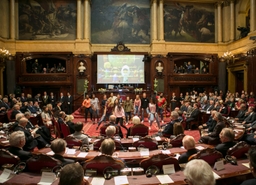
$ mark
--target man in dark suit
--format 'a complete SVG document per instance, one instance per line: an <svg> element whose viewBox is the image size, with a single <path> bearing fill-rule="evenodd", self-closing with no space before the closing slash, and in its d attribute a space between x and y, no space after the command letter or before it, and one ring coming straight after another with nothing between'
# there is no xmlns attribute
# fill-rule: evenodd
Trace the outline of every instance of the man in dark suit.
<svg viewBox="0 0 256 185"><path fill-rule="evenodd" d="M162 135L166 135L170 136L168 135L173 135L173 126L175 122L179 122L178 118L179 116L179 115L176 111L172 111L171 114L171 121L164 126L164 128L159 130L161 132L158 134Z"/></svg>
<svg viewBox="0 0 256 185"><path fill-rule="evenodd" d="M213 119L214 116L217 111L215 110L217 109L213 109L212 111L211 109L211 114L207 122L202 125L201 125L198 127L200 132L200 134L204 132L205 131L210 132L208 133L212 132L217 123L216 120Z"/></svg>
<svg viewBox="0 0 256 185"><path fill-rule="evenodd" d="M23 148L26 142L26 141L25 137L24 132L20 131L15 131L17 132L13 132L10 136L9 141L11 147L9 148L8 149L10 153L19 157L21 161L27 161L31 156L32 158L32 153L27 151L24 151Z"/></svg>
<svg viewBox="0 0 256 185"><path fill-rule="evenodd" d="M217 123L215 127L214 128L213 132L206 134L200 138L199 142L201 143L212 144L216 144L220 142L220 140L219 135L223 128L225 128L226 124L225 126L224 120L221 114L222 113L216 112L213 119L216 120Z"/></svg>
<svg viewBox="0 0 256 185"><path fill-rule="evenodd" d="M240 106L240 109L236 117L235 118L236 121L242 121L240 122L244 121L245 117L246 109L246 104L242 103Z"/></svg>
<svg viewBox="0 0 256 185"><path fill-rule="evenodd" d="M19 124L14 128L14 131L20 131L24 132L25 137L26 141L26 142L23 148L24 150L28 151L32 150L36 147L40 148L38 149L45 147L49 147L49 145L41 136L36 134L36 132L32 131L31 133L26 127L26 126L28 122L27 118L23 117L19 120Z"/></svg>
<svg viewBox="0 0 256 185"><path fill-rule="evenodd" d="M204 110L207 111L211 111L214 107L214 101L213 100L209 100L209 104L206 106Z"/></svg>
<svg viewBox="0 0 256 185"><path fill-rule="evenodd" d="M248 107L248 111L245 113L246 117L242 123L243 124L244 124L246 128L247 126L247 128L251 126L251 122L252 124L255 120L256 122L256 113L254 111L254 107Z"/></svg>
<svg viewBox="0 0 256 185"><path fill-rule="evenodd" d="M37 112L37 111L33 104L33 101L29 101L27 109L33 114L36 114Z"/></svg>
<svg viewBox="0 0 256 185"><path fill-rule="evenodd" d="M57 160L61 161L62 164L60 165L65 166L67 164L74 163L75 161L73 160L64 158L63 155L65 154L66 150L66 145L67 145L66 141L60 138L53 140L51 144L51 149L54 153L53 158L57 159Z"/></svg>
<svg viewBox="0 0 256 185"><path fill-rule="evenodd" d="M67 107L67 114L72 114L72 103L73 99L69 92L68 91L66 99Z"/></svg>
<svg viewBox="0 0 256 185"><path fill-rule="evenodd" d="M227 154L227 151L237 143L235 142L234 141L235 135L233 130L230 128L223 128L220 134L220 136L221 144L219 144L214 148L218 151L222 153L222 154L224 158Z"/></svg>
<svg viewBox="0 0 256 185"><path fill-rule="evenodd" d="M54 92L51 92L49 98L49 103L52 104L53 108L54 106L55 108L56 98L53 93Z"/></svg>
<svg viewBox="0 0 256 185"><path fill-rule="evenodd" d="M66 100L66 96L65 98L62 92L60 94L59 102L61 102L61 109L66 112L67 112L66 109L66 102L67 104Z"/></svg>
<svg viewBox="0 0 256 185"><path fill-rule="evenodd" d="M187 152L182 154L182 155L179 156L178 160L180 164L185 163L187 163L190 156L196 154L198 152L196 148L195 147L195 141L193 137L188 135L184 137L182 141L184 147L187 151Z"/></svg>
<svg viewBox="0 0 256 185"><path fill-rule="evenodd" d="M45 107L49 102L49 96L48 96L46 91L45 91L43 96L42 97L42 103Z"/></svg>
<svg viewBox="0 0 256 185"><path fill-rule="evenodd" d="M198 119L198 115L200 114L200 110L198 108L198 104L196 103L194 103L193 106L194 109L193 110L189 116L187 117L186 122L186 128L187 130L190 129L190 122Z"/></svg>

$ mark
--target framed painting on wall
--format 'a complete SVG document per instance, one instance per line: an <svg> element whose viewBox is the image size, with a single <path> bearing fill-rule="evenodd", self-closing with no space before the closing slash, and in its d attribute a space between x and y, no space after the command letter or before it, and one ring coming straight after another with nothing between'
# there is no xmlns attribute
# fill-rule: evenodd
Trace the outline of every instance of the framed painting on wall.
<svg viewBox="0 0 256 185"><path fill-rule="evenodd" d="M121 41L125 43L132 44L150 44L150 0L103 0L92 0L91 21L91 39L92 43L97 44L109 44L116 43Z"/></svg>
<svg viewBox="0 0 256 185"><path fill-rule="evenodd" d="M19 27L18 31L19 35L19 40L74 40L76 39L77 5L77 1L71 0L36 0L30 1L24 0L20 0L18 5L19 11L18 15Z"/></svg>

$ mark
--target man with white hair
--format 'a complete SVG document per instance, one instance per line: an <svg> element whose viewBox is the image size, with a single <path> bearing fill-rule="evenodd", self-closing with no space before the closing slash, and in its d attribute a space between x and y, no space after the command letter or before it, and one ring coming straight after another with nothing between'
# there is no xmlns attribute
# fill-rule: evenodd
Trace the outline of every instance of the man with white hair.
<svg viewBox="0 0 256 185"><path fill-rule="evenodd" d="M178 160L180 164L183 163L187 163L190 156L196 154L198 152L196 148L195 147L195 141L193 137L188 135L184 137L182 141L184 147L187 151L187 152L182 154L178 159Z"/></svg>
<svg viewBox="0 0 256 185"><path fill-rule="evenodd" d="M9 148L8 149L10 153L19 157L21 161L25 161L29 159L32 155L31 152L25 151L24 152L23 148L26 142L24 132L20 131L15 131L17 132L13 132L10 136L9 142L11 147Z"/></svg>
<svg viewBox="0 0 256 185"><path fill-rule="evenodd" d="M215 185L215 180L211 166L206 162L203 160L199 159L195 159L193 160L188 162L186 165L184 172L185 179L184 181L189 185Z"/></svg>

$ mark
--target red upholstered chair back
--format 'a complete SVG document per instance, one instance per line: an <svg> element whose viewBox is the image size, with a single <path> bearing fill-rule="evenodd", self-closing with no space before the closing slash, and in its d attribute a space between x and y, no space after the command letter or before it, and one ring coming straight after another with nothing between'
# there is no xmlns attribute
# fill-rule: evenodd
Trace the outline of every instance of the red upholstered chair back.
<svg viewBox="0 0 256 185"><path fill-rule="evenodd" d="M223 158L222 154L218 151L214 150L216 149L211 148L207 148L205 149L204 149L198 152L198 153L191 156L190 156L189 160L196 159L201 159L206 161L209 165L213 166L217 160L218 161L221 158Z"/></svg>
<svg viewBox="0 0 256 185"><path fill-rule="evenodd" d="M55 128L56 133L56 137L63 138L62 131L61 133L60 125L56 120L54 117L52 120L52 122Z"/></svg>
<svg viewBox="0 0 256 185"><path fill-rule="evenodd" d="M137 147L135 148L141 147L148 148L150 150L154 150L158 148L158 146L157 148L158 144L156 140L148 137L143 137L145 138L142 138L137 141L133 143L133 147Z"/></svg>
<svg viewBox="0 0 256 185"><path fill-rule="evenodd" d="M68 136L69 134L70 136L70 131L68 125L64 124L59 124L61 129L61 131L63 135L64 138Z"/></svg>
<svg viewBox="0 0 256 185"><path fill-rule="evenodd" d="M118 159L115 159L110 156L102 155L100 155L86 161L83 167L85 170L90 169L97 170L97 174L99 175L103 175L105 169L110 167L111 168L119 171L125 167L125 166L124 162Z"/></svg>
<svg viewBox="0 0 256 185"><path fill-rule="evenodd" d="M69 148L73 148L75 146L80 146L78 147L82 146L82 141L77 139L70 135L66 137L65 140L67 143L67 147Z"/></svg>
<svg viewBox="0 0 256 185"><path fill-rule="evenodd" d="M149 158L145 159L140 162L140 166L144 169L145 172L150 166L154 166L158 167L158 169L162 171L162 167L163 165L174 164L175 171L179 171L180 169L179 163L177 159L173 157L171 157L166 154L159 153L161 154L154 155Z"/></svg>
<svg viewBox="0 0 256 185"><path fill-rule="evenodd" d="M222 116L228 117L229 116L231 111L231 107L229 106L227 106L227 111L228 109L227 114L222 114Z"/></svg>
<svg viewBox="0 0 256 185"><path fill-rule="evenodd" d="M11 115L13 110L11 109L7 111L7 117L9 122L14 122L16 120L12 119L11 120Z"/></svg>
<svg viewBox="0 0 256 185"><path fill-rule="evenodd" d="M8 151L4 149L0 149L0 166L2 166L4 164L12 164L16 165L20 162L20 158L19 157L12 154Z"/></svg>
<svg viewBox="0 0 256 185"><path fill-rule="evenodd" d="M237 158L238 159L244 157L245 157L245 153L247 153L250 148L250 147L245 141L241 141L235 145L228 150L227 155L233 156Z"/></svg>
<svg viewBox="0 0 256 185"><path fill-rule="evenodd" d="M51 157L46 155L47 154L37 154L39 155L34 155L29 159L28 159L27 163L27 167L28 171L38 173L40 173L42 169L48 169L52 170L55 167L61 164L61 162Z"/></svg>
<svg viewBox="0 0 256 185"><path fill-rule="evenodd" d="M148 135L148 127L142 124L138 124L133 126L130 128L130 136L139 136L144 137Z"/></svg>
<svg viewBox="0 0 256 185"><path fill-rule="evenodd" d="M184 134L180 134L171 140L170 141L170 145L171 143L172 147L181 147L182 145L182 139L183 139L185 135Z"/></svg>

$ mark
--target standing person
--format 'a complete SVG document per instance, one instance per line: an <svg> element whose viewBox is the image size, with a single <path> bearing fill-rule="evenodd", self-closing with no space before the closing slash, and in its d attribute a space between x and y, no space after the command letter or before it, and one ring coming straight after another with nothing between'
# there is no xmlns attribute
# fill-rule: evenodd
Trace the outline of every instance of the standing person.
<svg viewBox="0 0 256 185"><path fill-rule="evenodd" d="M67 114L72 114L73 110L72 112L72 103L73 99L70 93L68 91L66 99L67 105Z"/></svg>
<svg viewBox="0 0 256 185"><path fill-rule="evenodd" d="M87 122L88 113L90 113L90 117L92 121L92 114L91 103L91 99L90 99L88 94L87 94L82 104L83 107L85 107L85 122Z"/></svg>
<svg viewBox="0 0 256 185"><path fill-rule="evenodd" d="M59 102L61 102L61 110L65 111L66 113L66 99L61 91L60 95Z"/></svg>
<svg viewBox="0 0 256 185"><path fill-rule="evenodd" d="M170 107L172 111L176 108L177 104L178 96L177 98L174 92L172 93L171 102L171 106Z"/></svg>
<svg viewBox="0 0 256 185"><path fill-rule="evenodd" d="M126 126L128 124L130 119L131 119L131 113L133 109L133 105L132 101L128 95L126 98L126 101L124 103L124 107L126 122Z"/></svg>
<svg viewBox="0 0 256 185"><path fill-rule="evenodd" d="M141 104L141 100L139 96L140 95L136 95L136 97L134 101L134 117L136 114L139 118Z"/></svg>
<svg viewBox="0 0 256 185"><path fill-rule="evenodd" d="M126 129L127 133L128 131L127 127L123 124L123 122L125 118L125 113L123 108L121 104L122 103L118 103L118 104L114 109L114 114L116 117L116 123L117 125L120 121L120 126Z"/></svg>
<svg viewBox="0 0 256 185"><path fill-rule="evenodd" d="M104 113L104 111L107 100L107 95L105 94L104 93L103 98L100 104L100 107L102 111L102 116Z"/></svg>
<svg viewBox="0 0 256 185"><path fill-rule="evenodd" d="M92 94L91 104L93 116L93 123L96 123L96 118L98 121L99 113L99 108L100 110L99 102L98 98L94 95L96 94Z"/></svg>
<svg viewBox="0 0 256 185"><path fill-rule="evenodd" d="M142 112L141 118L143 124L144 121L144 111L145 113L149 105L149 100L146 96L146 93L143 93L143 96L141 100L141 114Z"/></svg>
<svg viewBox="0 0 256 185"><path fill-rule="evenodd" d="M110 115L112 115L113 111L113 105L114 105L111 101L111 99L108 99L106 102L103 112L103 114L99 122L98 121L98 125L96 129L96 130L98 129L100 125L103 121L106 122L107 117L109 120Z"/></svg>
<svg viewBox="0 0 256 185"><path fill-rule="evenodd" d="M157 113L156 110L156 106L155 99L152 97L150 100L150 102L147 110L149 117L149 124L150 122L149 130L151 130L151 129L152 124L154 120L155 118L158 125L158 128L160 128L159 118Z"/></svg>
<svg viewBox="0 0 256 185"><path fill-rule="evenodd" d="M54 92L51 92L49 98L49 103L52 104L53 108L55 107L56 99L56 98L53 93Z"/></svg>
<svg viewBox="0 0 256 185"><path fill-rule="evenodd" d="M42 98L42 100L43 106L47 105L49 101L49 96L48 96L46 91L44 91L44 93L42 94L44 94Z"/></svg>
<svg viewBox="0 0 256 185"><path fill-rule="evenodd" d="M162 123L164 123L163 118L163 111L167 104L167 102L165 98L163 97L163 93L160 93L160 95L156 97L157 101L158 109L158 113L159 113L161 117Z"/></svg>

